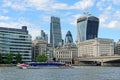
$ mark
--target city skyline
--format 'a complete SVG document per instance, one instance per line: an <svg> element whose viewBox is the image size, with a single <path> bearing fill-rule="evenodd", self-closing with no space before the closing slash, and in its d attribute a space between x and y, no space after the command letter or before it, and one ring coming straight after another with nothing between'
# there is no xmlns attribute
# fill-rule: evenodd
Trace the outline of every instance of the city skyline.
<svg viewBox="0 0 120 80"><path fill-rule="evenodd" d="M119 38L120 40L119 30L120 32L120 23L119 25L120 17L120 8L119 10L120 4L120 0L115 1L115 0L93 0L73 0L69 1L61 0L60 1L56 0L43 0L45 1L39 0L23 0L21 3L21 0L15 0L17 1L11 0L1 0L0 2L1 6L0 11L0 27L19 28L22 26L27 26L30 34L32 35L32 39L35 39L36 36L40 35L40 31L43 30L48 34L50 40L50 17L53 16L59 17L61 20L62 38L63 39L65 39L65 34L66 34L68 30L70 30L73 36L73 39L75 42L77 34L76 27L76 21L80 16L84 15L83 12L86 11L93 15L94 16L98 17L100 20L98 35L99 38L108 38L116 40L114 41L118 41Z"/></svg>

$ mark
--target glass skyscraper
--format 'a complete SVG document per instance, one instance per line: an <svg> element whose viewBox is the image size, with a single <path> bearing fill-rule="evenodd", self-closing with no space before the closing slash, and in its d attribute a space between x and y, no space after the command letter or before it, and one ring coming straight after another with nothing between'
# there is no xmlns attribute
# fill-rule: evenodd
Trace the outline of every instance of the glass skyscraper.
<svg viewBox="0 0 120 80"><path fill-rule="evenodd" d="M28 34L28 31L26 26L22 26L22 29L8 28L0 27L0 53L2 54L3 58L5 54L9 53L18 54L18 53L22 55L22 60L23 62L30 61L31 61L32 46L31 36Z"/></svg>
<svg viewBox="0 0 120 80"><path fill-rule="evenodd" d="M85 41L86 40L93 39L98 37L98 33L99 23L99 19L97 17L91 16L84 16L77 19L77 42Z"/></svg>
<svg viewBox="0 0 120 80"><path fill-rule="evenodd" d="M56 48L61 42L62 44L62 40L61 29L60 22L60 18L52 16L51 18L50 29L50 43L52 44L53 48Z"/></svg>
<svg viewBox="0 0 120 80"><path fill-rule="evenodd" d="M73 43L73 40L72 35L70 31L68 31L65 38L65 43Z"/></svg>
<svg viewBox="0 0 120 80"><path fill-rule="evenodd" d="M48 43L48 34L46 34L42 29L41 31L41 35L36 37L36 40L42 40Z"/></svg>

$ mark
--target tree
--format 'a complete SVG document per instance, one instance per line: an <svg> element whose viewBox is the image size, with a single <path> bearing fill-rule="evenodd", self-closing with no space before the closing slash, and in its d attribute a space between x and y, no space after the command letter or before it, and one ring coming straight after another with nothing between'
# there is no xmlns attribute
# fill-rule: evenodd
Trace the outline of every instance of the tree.
<svg viewBox="0 0 120 80"><path fill-rule="evenodd" d="M0 52L0 63L2 63L2 54Z"/></svg>
<svg viewBox="0 0 120 80"><path fill-rule="evenodd" d="M22 55L18 53L19 54L14 55L16 56L16 63L21 63L22 61Z"/></svg>
<svg viewBox="0 0 120 80"><path fill-rule="evenodd" d="M5 63L9 63L8 64L12 63L13 59L13 54L11 53L9 53L5 55L6 59L5 57Z"/></svg>
<svg viewBox="0 0 120 80"><path fill-rule="evenodd" d="M41 54L37 56L36 59L37 62L46 62L47 60L47 56L45 54Z"/></svg>

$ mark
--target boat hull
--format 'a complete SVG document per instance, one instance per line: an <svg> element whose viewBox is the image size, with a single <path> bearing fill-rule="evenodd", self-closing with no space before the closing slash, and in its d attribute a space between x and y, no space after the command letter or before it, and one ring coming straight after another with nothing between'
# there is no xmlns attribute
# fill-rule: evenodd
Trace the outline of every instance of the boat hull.
<svg viewBox="0 0 120 80"><path fill-rule="evenodd" d="M30 62L30 63L22 65L18 65L19 68L24 69L45 69L43 68L47 69L45 68L52 69L61 69L68 68L72 68L72 66L69 66L63 63L57 62Z"/></svg>

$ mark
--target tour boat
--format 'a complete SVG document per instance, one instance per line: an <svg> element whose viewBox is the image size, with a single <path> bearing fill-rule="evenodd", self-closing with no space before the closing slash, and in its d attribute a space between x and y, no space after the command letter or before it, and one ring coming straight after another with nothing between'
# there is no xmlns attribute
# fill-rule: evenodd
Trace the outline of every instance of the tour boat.
<svg viewBox="0 0 120 80"><path fill-rule="evenodd" d="M58 62L27 62L29 63L18 64L17 67L23 69L34 69L47 68L71 68L71 65L66 64L68 65L64 64L66 63Z"/></svg>

